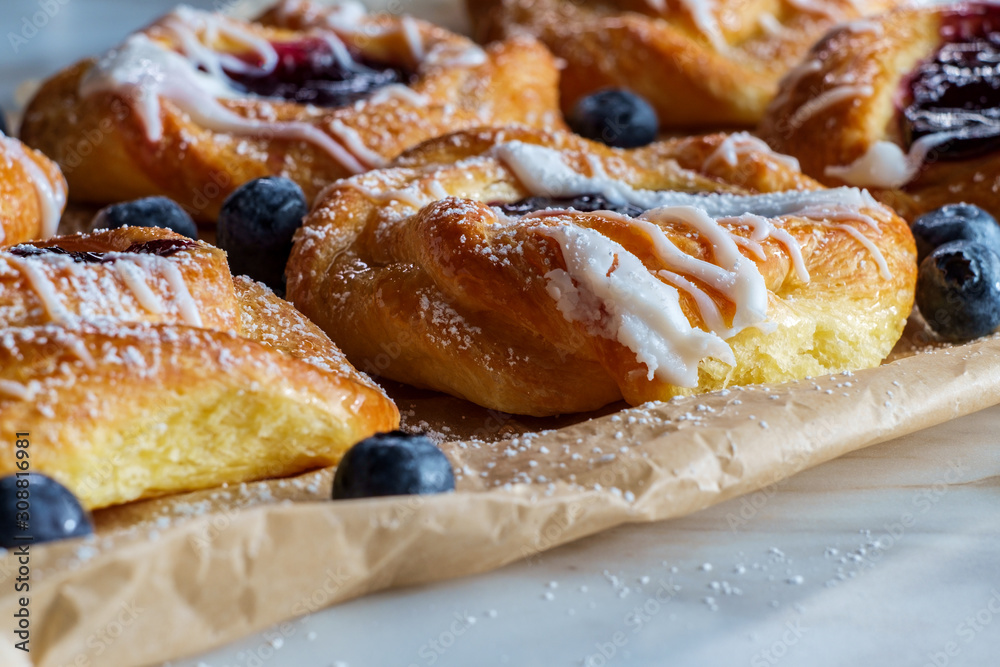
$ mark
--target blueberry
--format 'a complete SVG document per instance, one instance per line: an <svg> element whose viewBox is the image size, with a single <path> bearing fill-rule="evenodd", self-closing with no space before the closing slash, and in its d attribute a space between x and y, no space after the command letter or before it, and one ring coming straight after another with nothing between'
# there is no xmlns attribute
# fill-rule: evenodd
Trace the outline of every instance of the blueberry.
<svg viewBox="0 0 1000 667"><path fill-rule="evenodd" d="M233 192L223 204L218 221L217 238L219 246L228 252L231 271L236 275L245 274L266 284L277 291L283 291L285 283L284 271L291 249L293 236L308 212L308 205L302 189L293 181L279 177L265 177L248 182Z"/></svg>
<svg viewBox="0 0 1000 667"><path fill-rule="evenodd" d="M656 139L659 127L657 114L650 104L643 98L629 91L621 89L607 89L580 99L567 120L571 128L577 133L587 138L605 143L610 146L622 148L632 148L647 145Z"/></svg>
<svg viewBox="0 0 1000 667"><path fill-rule="evenodd" d="M912 231L916 241L918 254L919 263L936 248L946 243L959 240L978 242L1000 253L1000 225L994 217L978 206L964 204L950 204L919 217L912 225Z"/></svg>
<svg viewBox="0 0 1000 667"><path fill-rule="evenodd" d="M0 134L4 135L9 136L9 131L7 123L5 114L1 108L0 110Z"/></svg>
<svg viewBox="0 0 1000 667"><path fill-rule="evenodd" d="M197 239L197 227L189 214L177 203L166 197L149 197L104 207L97 215L94 222L94 229L114 229L126 226L137 227L156 227L168 229L192 239Z"/></svg>
<svg viewBox="0 0 1000 667"><path fill-rule="evenodd" d="M1000 327L1000 254L980 243L960 240L943 245L932 252L920 265L916 290L916 302L925 320L943 339L955 342L963 342L989 334Z"/></svg>
<svg viewBox="0 0 1000 667"><path fill-rule="evenodd" d="M384 496L440 493L454 490L455 482L450 462L441 450L426 437L410 435L399 431L372 436L354 445L345 455L338 466L333 485L333 499L345 499Z"/></svg>
<svg viewBox="0 0 1000 667"><path fill-rule="evenodd" d="M85 536L93 533L93 527L88 513L84 510L76 497L65 487L50 477L35 473L27 473L20 476L12 475L0 479L0 547L10 549L18 546ZM26 521L26 526L19 526L19 521Z"/></svg>

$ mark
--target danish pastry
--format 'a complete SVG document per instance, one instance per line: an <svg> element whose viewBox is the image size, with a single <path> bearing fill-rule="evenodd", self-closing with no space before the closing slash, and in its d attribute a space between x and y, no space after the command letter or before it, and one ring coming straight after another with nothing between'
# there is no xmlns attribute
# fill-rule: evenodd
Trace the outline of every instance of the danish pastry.
<svg viewBox="0 0 1000 667"><path fill-rule="evenodd" d="M871 20L838 28L816 46L805 61L788 76L760 126L761 134L775 149L799 157L805 172L831 185L863 186L910 218L952 202L970 202L1000 216L1000 72L996 65L1000 56L1000 4L966 3L951 6L900 9Z"/></svg>
<svg viewBox="0 0 1000 667"><path fill-rule="evenodd" d="M155 195L167 195L187 208L197 221L213 222L225 197L244 182L267 175L283 175L297 181L311 200L327 182L379 166L420 141L457 129L494 124L560 125L555 59L539 44L523 38L482 49L467 39L408 16L367 15L354 3L323 8L300 2L284 2L252 24L182 6L96 60L83 61L47 81L27 108L21 132L24 141L48 154L64 168L74 201L103 204Z"/></svg>
<svg viewBox="0 0 1000 667"><path fill-rule="evenodd" d="M401 157L393 167L331 184L298 232L287 270L289 299L324 329L360 369L414 385L440 390L500 411L538 416L591 410L621 399L636 404L740 384L778 381L879 365L900 336L912 306L916 271L914 241L905 222L861 189L822 189L796 171L793 159L771 153L761 141L746 135L677 139L630 151L612 149L566 134L497 130L439 138Z"/></svg>
<svg viewBox="0 0 1000 667"><path fill-rule="evenodd" d="M40 153L24 146L21 142L0 132L0 244L15 244L32 239L47 238L55 233L66 202L66 182L56 165Z"/></svg>
<svg viewBox="0 0 1000 667"><path fill-rule="evenodd" d="M562 101L567 114L579 99L601 88L626 87L645 97L659 113L662 129L755 126L777 89L779 79L800 60L812 44L836 23L893 6L895 0L877 0L861 3L851 0L714 0L466 0L478 40L485 41L526 34L538 37L567 64L561 79Z"/></svg>
<svg viewBox="0 0 1000 667"><path fill-rule="evenodd" d="M58 478L91 509L164 494L284 475L333 464L355 441L398 426L398 410L379 388L354 368L316 326L264 287L244 278L231 278L223 251L160 228L125 228L5 248L0 255L0 428L31 433L30 469ZM0 474L13 473L19 460L11 442L0 459Z"/></svg>

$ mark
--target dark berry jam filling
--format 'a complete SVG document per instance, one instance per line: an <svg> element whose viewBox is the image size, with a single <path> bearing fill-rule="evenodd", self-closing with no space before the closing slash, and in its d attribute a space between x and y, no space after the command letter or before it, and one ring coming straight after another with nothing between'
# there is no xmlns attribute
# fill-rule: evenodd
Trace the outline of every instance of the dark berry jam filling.
<svg viewBox="0 0 1000 667"><path fill-rule="evenodd" d="M908 145L925 136L947 132L958 132L957 136L935 147L933 153L942 159L965 159L1000 149L1000 4L970 4L943 15L941 33L943 44L935 55L916 69L909 82L909 105L903 109L901 120L903 133Z"/></svg>
<svg viewBox="0 0 1000 667"><path fill-rule="evenodd" d="M632 217L636 217L644 213L645 209L629 204L619 205L611 203L603 194L586 194L575 197L567 198L552 198L539 196L531 197L512 203L496 202L489 205L499 209L509 216L520 216L539 211L553 209L571 209L581 212L610 211Z"/></svg>
<svg viewBox="0 0 1000 667"><path fill-rule="evenodd" d="M71 251L58 247L39 247L28 245L18 245L7 251L12 255L19 257L30 257L46 255L59 255L66 256L78 263L101 264L108 263L115 260L102 252ZM152 254L165 257L198 245L193 241L182 239L155 239L149 241L132 244L125 252L135 254Z"/></svg>
<svg viewBox="0 0 1000 667"><path fill-rule="evenodd" d="M353 103L390 84L407 83L411 76L401 69L369 60L355 53L350 53L350 62L342 62L328 42L318 37L295 42L271 44L279 56L275 68L269 73L225 71L227 75L237 87L245 92L264 97L280 98L299 103L328 107L344 106ZM258 67L261 63L249 58L245 61Z"/></svg>

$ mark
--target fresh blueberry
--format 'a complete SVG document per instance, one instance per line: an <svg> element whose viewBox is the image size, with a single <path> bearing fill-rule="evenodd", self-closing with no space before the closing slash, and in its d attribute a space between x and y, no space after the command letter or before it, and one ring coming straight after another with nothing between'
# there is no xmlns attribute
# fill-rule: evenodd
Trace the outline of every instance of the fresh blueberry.
<svg viewBox="0 0 1000 667"><path fill-rule="evenodd" d="M657 113L645 99L629 91L621 89L607 89L580 99L567 120L571 128L577 133L587 138L605 143L610 146L622 148L632 148L647 145L656 139L659 128Z"/></svg>
<svg viewBox="0 0 1000 667"><path fill-rule="evenodd" d="M94 229L114 229L126 226L137 227L156 227L168 229L192 239L197 239L197 227L189 214L177 203L166 197L150 197L112 205L99 211L94 222Z"/></svg>
<svg viewBox="0 0 1000 667"><path fill-rule="evenodd" d="M936 248L952 241L963 240L981 243L1000 253L1000 225L994 217L976 205L963 204L950 204L919 217L912 225L912 231L916 240L918 255L919 263Z"/></svg>
<svg viewBox="0 0 1000 667"><path fill-rule="evenodd" d="M1000 256L993 250L979 243L961 240L945 244L933 251L920 265L916 290L916 302L925 320L943 339L955 342L968 341L991 333L1000 326Z"/></svg>
<svg viewBox="0 0 1000 667"><path fill-rule="evenodd" d="M227 251L232 274L245 274L266 284L277 291L283 291L285 283L284 271L291 249L293 236L308 212L308 205L302 189L293 181L279 177L265 177L248 182L233 192L223 204L217 224L217 240L220 247Z"/></svg>
<svg viewBox="0 0 1000 667"><path fill-rule="evenodd" d="M345 455L338 466L333 485L333 499L345 499L384 496L441 493L455 490L455 483L452 467L445 454L427 438L397 431L372 436L354 445Z"/></svg>
<svg viewBox="0 0 1000 667"><path fill-rule="evenodd" d="M78 500L68 489L50 477L35 473L12 475L0 479L0 547L10 549L18 546L84 536L94 533L91 519Z"/></svg>
<svg viewBox="0 0 1000 667"><path fill-rule="evenodd" d="M9 136L9 132L4 111L0 108L0 134Z"/></svg>

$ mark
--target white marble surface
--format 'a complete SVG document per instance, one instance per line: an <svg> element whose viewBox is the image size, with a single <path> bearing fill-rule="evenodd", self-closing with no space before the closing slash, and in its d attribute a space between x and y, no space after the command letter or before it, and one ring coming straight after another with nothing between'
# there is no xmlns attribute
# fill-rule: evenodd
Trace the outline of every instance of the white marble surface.
<svg viewBox="0 0 1000 667"><path fill-rule="evenodd" d="M733 665L998 665L1000 656L1000 407L910 437L859 452L799 475L757 495L732 501L681 520L616 529L484 576L370 596L286 624L205 656L173 663L173 667L247 667L257 665L308 667L426 666ZM17 85L107 47L170 6L171 2L112 0L2 0L0 14L5 40L0 64L0 104L12 109ZM59 8L16 52L8 32L18 33L46 5ZM433 3L437 18L460 25L461 16L441 0ZM390 0L397 8L413 11L421 0ZM220 6L220 2L193 2L202 7Z"/></svg>
<svg viewBox="0 0 1000 667"><path fill-rule="evenodd" d="M370 596L297 620L198 659L173 663L174 667L232 667L254 664L254 656L267 664L312 667L519 665L525 667L631 666L796 665L986 666L1000 664L1000 449L997 442L999 407L901 439L861 451L801 474L753 496L737 499L680 520L616 529L483 576Z"/></svg>

